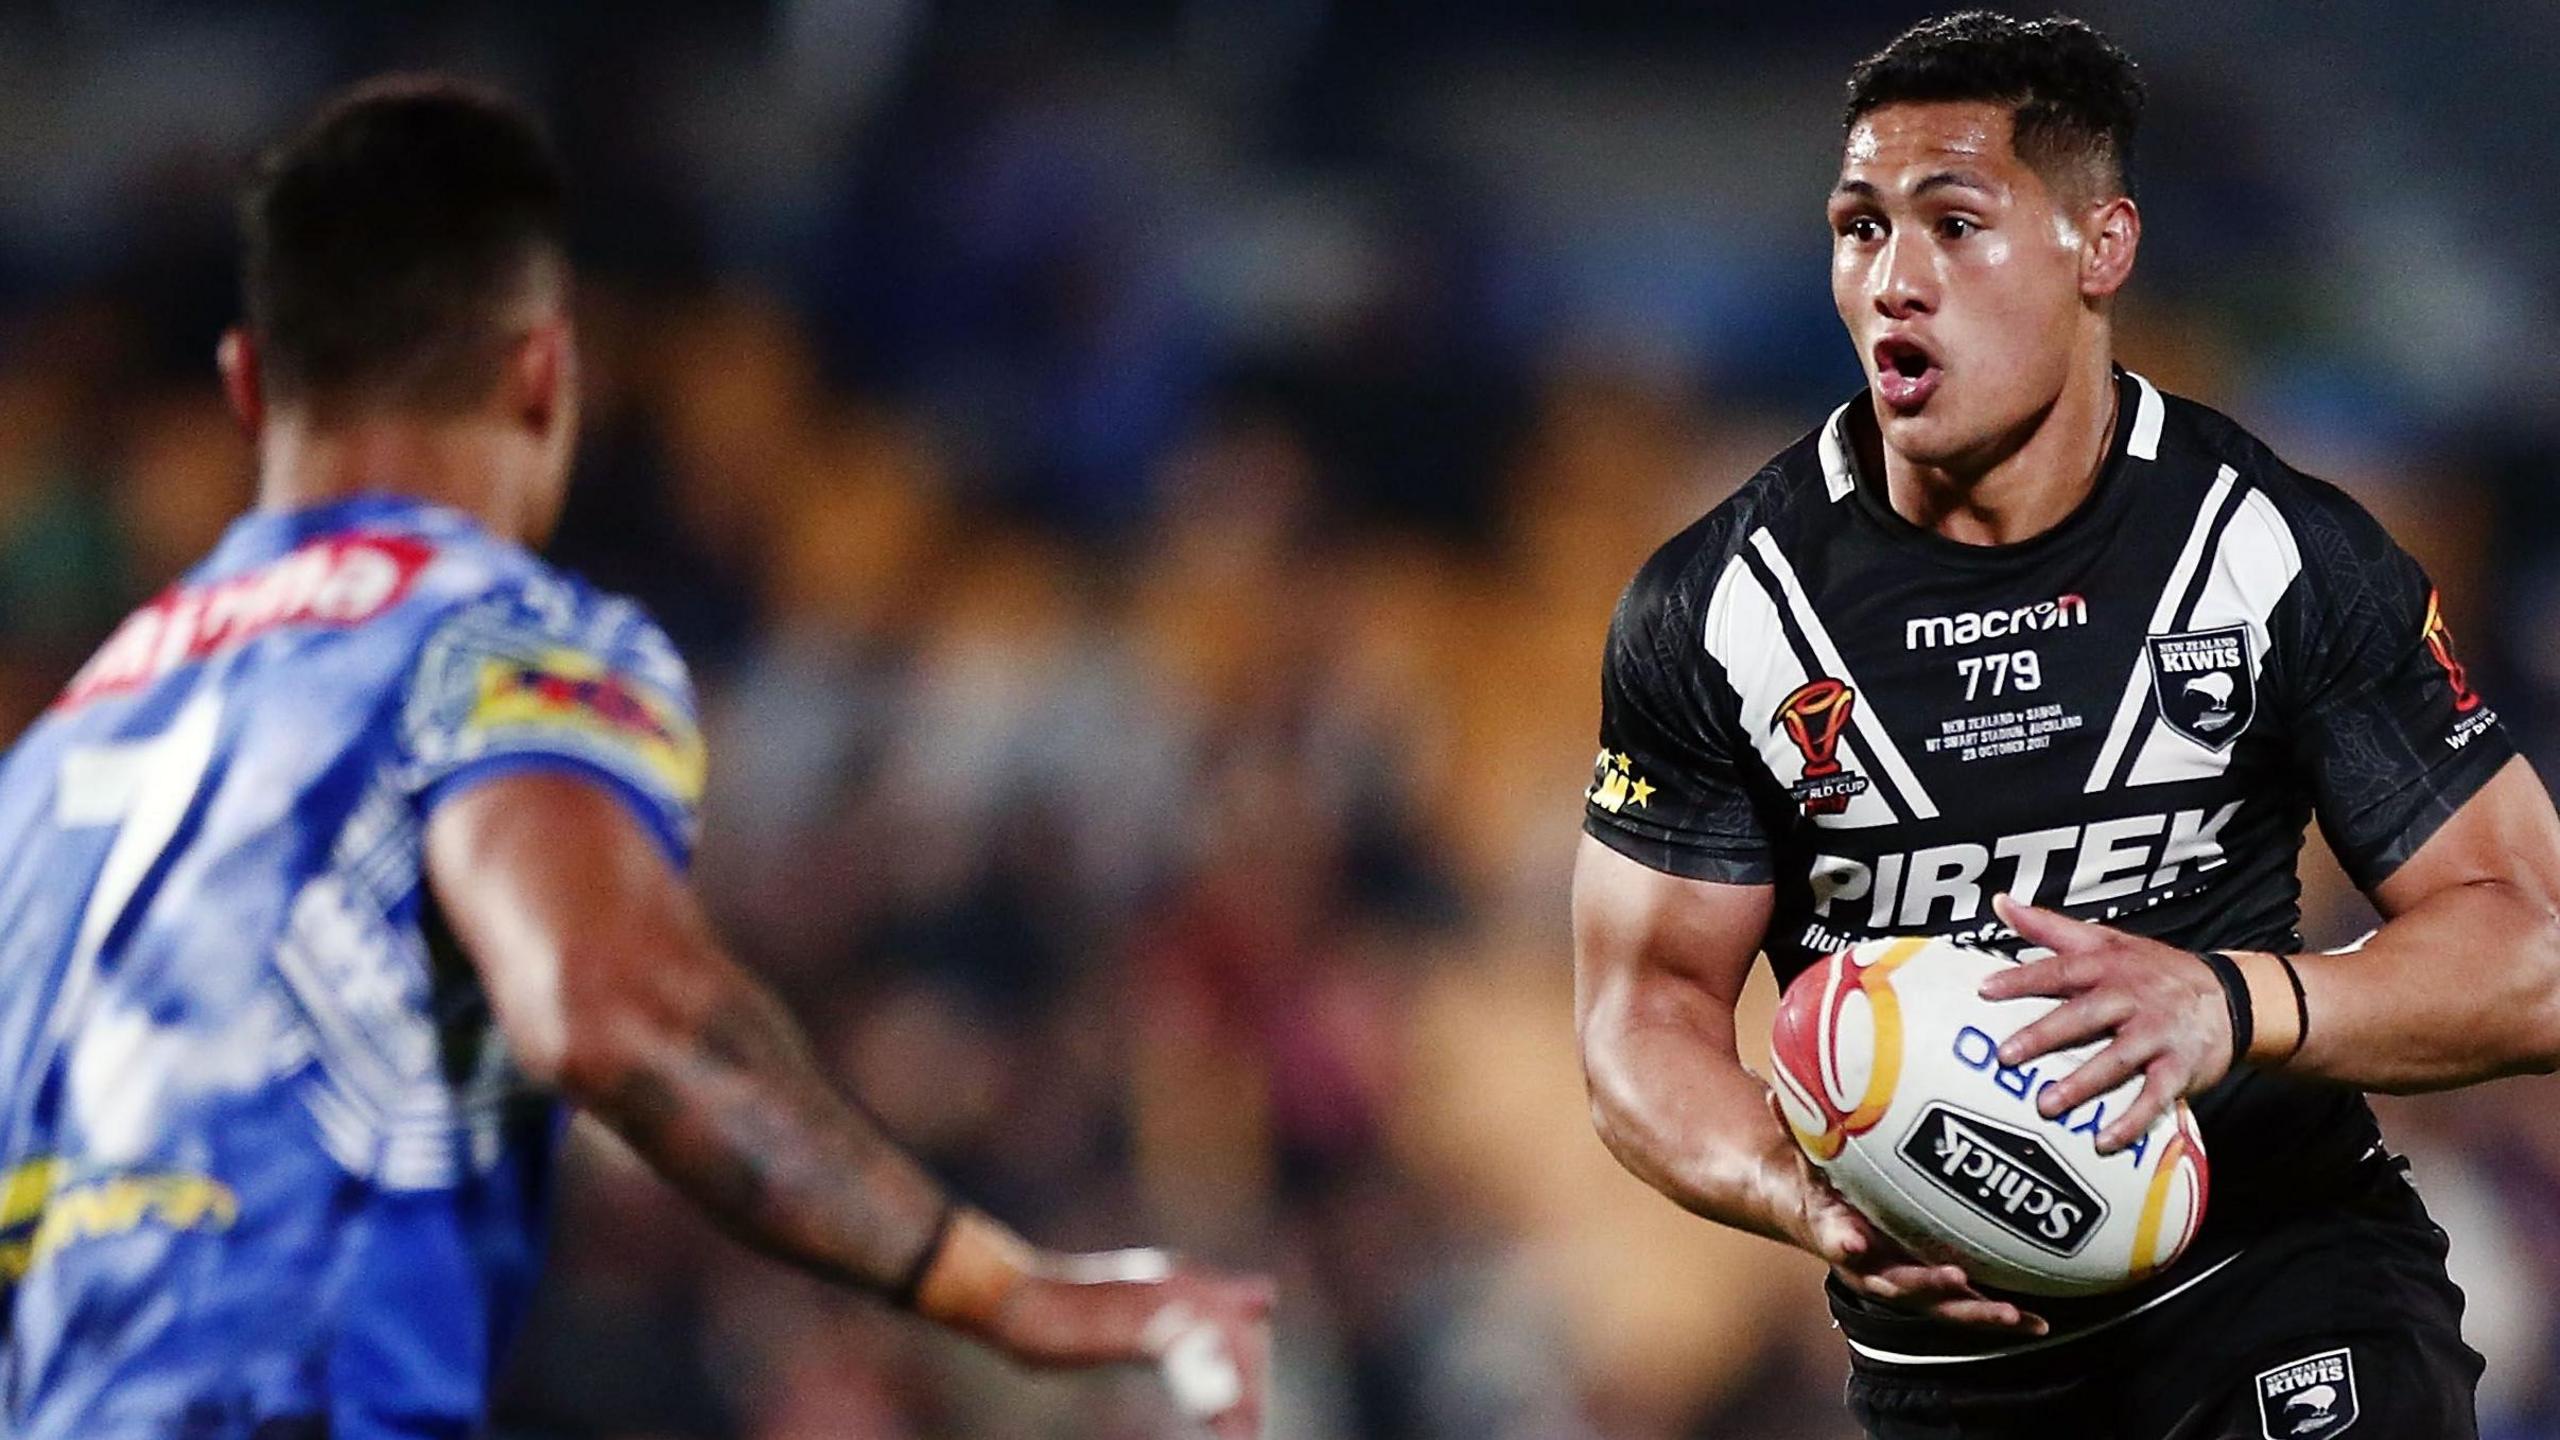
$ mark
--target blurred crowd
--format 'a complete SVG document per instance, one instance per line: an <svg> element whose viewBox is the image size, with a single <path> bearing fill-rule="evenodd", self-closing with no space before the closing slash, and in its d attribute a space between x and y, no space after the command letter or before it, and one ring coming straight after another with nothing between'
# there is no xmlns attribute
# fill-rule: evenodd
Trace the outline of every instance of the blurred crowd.
<svg viewBox="0 0 2560 1440"><path fill-rule="evenodd" d="M190 564L249 498L249 458L209 378L212 339L234 310L225 197L243 153L334 81L390 66L449 65L508 84L552 119L579 181L588 438L555 559L650 604L696 666L714 753L700 880L742 956L786 994L841 1084L958 1189L1051 1245L1162 1242L1282 1278L1280 1440L1839 1440L1843 1352L1820 1310L1813 1262L1685 1216L1619 1171L1590 1132L1575 1055L1564 894L1595 734L1599 641L1620 587L1652 547L1723 496L1857 383L1825 296L1819 213L1839 72L1918 11L1864 3L1806 22L1630 5L1418 7L1406 25L1327 3L837 4L435 6L47 4L0 18L0 735L15 734L125 610ZM2213 67L2229 37L2130 5L2090 7L2151 64L2158 128L2142 191L2154 231L2124 331L2128 359L2165 387L2221 404L2371 503L2437 575L2474 675L2544 761L2560 753L2560 536L2547 499L2560 371L2496 353L2501 337L2548 335L2557 276L2517 244L2536 228L2429 224L2517 142L2481 117L2503 89L2560 86L2501 53L2551 18L2497 3L2431 34L2422 64L2499 60L2452 95L2391 87L2357 141L2311 144L2275 71L2269 98ZM1141 1438L1174 1433L1144 1381L1028 1376L718 1240L618 1145L582 1124L560 1204L555 1267L512 1371L500 1437ZM2385 1119L2455 1241L2496 1440L2560 1436L2560 1107L2536 1080L2391 1106ZM2302 28L2276 5L2234 0L2229 21L2319 40L2326 63L2384 76L2411 53ZM2315 854L2305 932L2343 942L2370 917ZM2435 157L2386 210L2366 205L2360 158Z"/></svg>

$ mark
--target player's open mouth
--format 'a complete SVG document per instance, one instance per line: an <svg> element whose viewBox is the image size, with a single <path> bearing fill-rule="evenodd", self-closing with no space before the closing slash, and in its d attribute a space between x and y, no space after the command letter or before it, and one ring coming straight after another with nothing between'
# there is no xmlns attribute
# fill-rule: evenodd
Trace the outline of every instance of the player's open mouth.
<svg viewBox="0 0 2560 1440"><path fill-rule="evenodd" d="M1929 401L1944 375L1929 351L1917 341L1900 335L1879 340L1873 349L1877 394L1890 409L1905 414L1917 412Z"/></svg>

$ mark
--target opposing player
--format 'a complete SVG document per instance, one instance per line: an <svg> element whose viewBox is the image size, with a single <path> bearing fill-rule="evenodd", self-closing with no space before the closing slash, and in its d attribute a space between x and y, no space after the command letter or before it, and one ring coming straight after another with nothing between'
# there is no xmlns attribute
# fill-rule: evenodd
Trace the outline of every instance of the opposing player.
<svg viewBox="0 0 2560 1440"><path fill-rule="evenodd" d="M1629 1168L1698 1214L1798 1245L1832 1263L1829 1297L1852 1348L1851 1406L1875 1437L2207 1437L2470 1436L2478 1357L2463 1345L2444 1247L2358 1092L2427 1090L2553 1067L2560 1054L2560 821L2458 660L2427 579L2365 512L2222 417L2113 366L2109 312L2133 268L2142 222L2124 183L2142 92L2127 57L2082 24L1969 13L1920 25L1854 71L1831 221L1834 300L1872 383L1642 568L1607 639L1601 756L1574 887L1579 1023L1598 1128ZM2051 952L1997 978L1990 994L2064 997L1999 1055L2059 1115L2139 1075L2142 1100L2105 1122L2101 1146L2120 1148L2176 1097L2192 1097L2214 1166L2207 1224L2179 1265L2123 1295L2030 1308L1900 1252L1814 1177L1736 1056L1733 1006L1756 951L1787 981L1819 955L1873 935L1929 932ZM2310 815L2387 920L2355 953L2301 955L2295 863ZM2105 1046L2077 1071L2048 1052L2095 1040Z"/></svg>
<svg viewBox="0 0 2560 1440"><path fill-rule="evenodd" d="M683 666L642 612L549 570L531 554L561 505L579 404L558 172L530 122L498 98L439 80L376 82L341 97L270 157L245 203L247 324L223 343L223 380L260 456L259 503L191 574L124 624L0 767L0 1281L0 1430L24 1440L359 1440L472 1434L538 1264L562 1096L588 1109L746 1242L806 1270L905 1305L1036 1365L1159 1363L1186 1408L1229 1438L1258 1432L1267 1289L1150 1253L1051 1256L953 1201L824 1083L790 1017L720 949L683 874L705 762Z"/></svg>

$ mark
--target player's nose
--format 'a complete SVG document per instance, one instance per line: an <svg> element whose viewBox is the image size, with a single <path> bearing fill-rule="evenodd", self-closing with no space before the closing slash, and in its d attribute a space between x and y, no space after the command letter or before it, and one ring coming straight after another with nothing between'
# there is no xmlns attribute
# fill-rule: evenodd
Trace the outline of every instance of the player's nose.
<svg viewBox="0 0 2560 1440"><path fill-rule="evenodd" d="M1937 293L1921 246L1907 243L1899 234L1880 251L1870 282L1872 302L1878 313L1889 319L1904 319L1916 314L1934 313Z"/></svg>

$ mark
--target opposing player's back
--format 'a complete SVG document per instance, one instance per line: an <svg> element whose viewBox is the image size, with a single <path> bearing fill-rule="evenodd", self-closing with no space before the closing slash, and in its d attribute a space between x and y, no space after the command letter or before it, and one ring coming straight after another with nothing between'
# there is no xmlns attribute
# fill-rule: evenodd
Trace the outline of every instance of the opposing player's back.
<svg viewBox="0 0 2560 1440"><path fill-rule="evenodd" d="M499 96L438 77L392 77L352 87L264 159L242 205L247 319L220 347L227 397L259 451L259 503L200 568L117 631L0 773L0 1433L21 1440L440 1440L479 1431L488 1390L534 1272L560 1100L582 1105L734 1234L817 1277L903 1305L1032 1365L1160 1365L1182 1406L1224 1440L1259 1434L1269 1289L1147 1251L1077 1258L1046 1253L954 1199L829 1086L782 1003L724 951L683 873L704 756L682 667L645 616L547 571L529 554L558 520L580 413L559 171L532 122Z"/></svg>
<svg viewBox="0 0 2560 1440"><path fill-rule="evenodd" d="M467 971L442 953L423 897L420 826L441 788L494 769L565 766L609 781L681 855L702 760L681 667L637 610L587 591L451 511L391 497L245 517L204 564L119 629L0 769L0 1058L11 1081L0 1150L0 1280L7 1280L5 1383L16 1435L101 1435L183 1404L257 1414L330 1413L332 1396L418 1412L472 1413L537 1259L542 1177L556 1121L552 1103L522 1093Z"/></svg>

